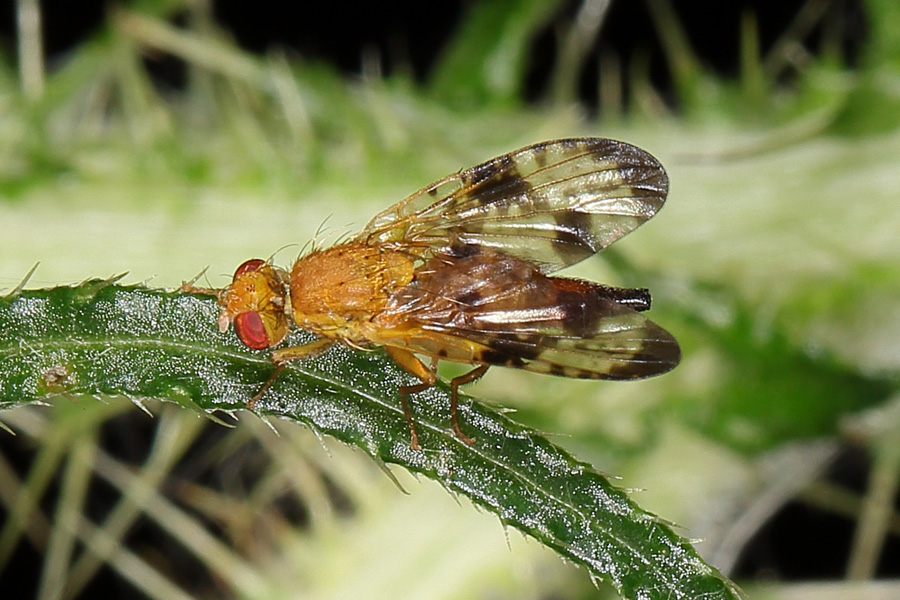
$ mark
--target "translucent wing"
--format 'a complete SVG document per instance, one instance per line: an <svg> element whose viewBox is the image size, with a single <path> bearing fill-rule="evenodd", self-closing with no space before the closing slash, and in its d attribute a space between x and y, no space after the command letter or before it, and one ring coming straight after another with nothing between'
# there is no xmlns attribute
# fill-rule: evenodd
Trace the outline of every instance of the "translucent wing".
<svg viewBox="0 0 900 600"><path fill-rule="evenodd" d="M435 258L428 261L416 281L393 296L386 311L375 318L381 334L376 343L397 346L445 360L506 366L576 378L633 379L656 375L672 369L680 360L680 347L670 334L624 303L616 300L624 290L579 280L547 277L525 262L497 253L488 252L482 255L450 260Z"/></svg>
<svg viewBox="0 0 900 600"><path fill-rule="evenodd" d="M643 150L622 142L600 138L554 140L526 147L450 176L418 192L376 216L356 239L370 243L393 243L411 248L449 255L468 253L474 249L494 249L537 265L542 272L548 273L577 262L597 252L634 229L654 215L664 203L668 188L668 177L659 162Z"/></svg>

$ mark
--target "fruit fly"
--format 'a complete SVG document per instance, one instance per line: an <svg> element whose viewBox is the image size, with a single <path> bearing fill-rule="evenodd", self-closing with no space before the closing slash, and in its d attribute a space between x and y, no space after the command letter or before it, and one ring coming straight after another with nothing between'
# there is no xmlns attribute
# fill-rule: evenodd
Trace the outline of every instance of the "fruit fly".
<svg viewBox="0 0 900 600"><path fill-rule="evenodd" d="M240 265L230 285L219 291L184 285L184 291L214 293L223 307L218 323L223 332L232 325L239 340L252 349L275 348L295 326L318 336L305 345L274 349L270 356L277 369L249 404L252 409L287 363L318 355L337 342L359 349L379 346L418 382L398 388L414 449L420 445L407 398L436 384L436 363L444 360L475 365L472 370L451 380L450 422L457 437L468 445L474 442L460 427L457 411L459 386L477 380L493 365L574 378L624 380L644 378L670 371L680 360L680 348L672 335L640 314L650 308L650 292L549 275L598 252L651 218L663 206L669 186L665 170L653 156L627 143L601 138L555 140L528 146L443 178L375 216L359 234L334 246L314 249L298 259L289 272L257 258Z"/></svg>

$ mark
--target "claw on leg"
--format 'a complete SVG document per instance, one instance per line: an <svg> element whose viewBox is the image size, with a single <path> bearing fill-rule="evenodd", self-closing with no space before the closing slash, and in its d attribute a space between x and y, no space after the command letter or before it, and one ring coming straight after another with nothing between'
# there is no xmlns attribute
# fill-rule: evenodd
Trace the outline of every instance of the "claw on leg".
<svg viewBox="0 0 900 600"><path fill-rule="evenodd" d="M405 416L410 429L411 449L420 450L415 423L409 407L408 399L410 395L423 391L433 386L437 379L435 372L437 360L433 361L431 368L427 367L419 358L407 350L386 345L386 350L399 366L420 379L421 383L400 387L399 391ZM489 368L488 364L480 364L471 371L451 379L451 401L450 408L452 427L456 436L467 445L475 444L475 439L462 432L458 416L458 390L459 386L475 381L484 375Z"/></svg>
<svg viewBox="0 0 900 600"><path fill-rule="evenodd" d="M252 411L257 403L271 386L284 368L286 363L283 363L276 366L276 368L272 374L259 390L247 403L247 408Z"/></svg>
<svg viewBox="0 0 900 600"><path fill-rule="evenodd" d="M475 439L470 437L463 433L460 427L458 417L458 390L459 386L476 381L486 373L489 368L488 364L482 364L469 372L454 378L451 381L451 404L450 408L452 425L455 432L458 438L468 445L474 445Z"/></svg>
<svg viewBox="0 0 900 600"><path fill-rule="evenodd" d="M414 450L420 450L421 446L419 445L417 432L415 422L412 416L408 401L408 395L426 390L434 384L425 382L408 386L403 386L399 388L399 392L404 412L410 431L410 447Z"/></svg>
<svg viewBox="0 0 900 600"><path fill-rule="evenodd" d="M272 385L285 367L287 363L296 360L301 360L319 355L328 349L335 342L327 338L321 338L300 346L289 347L274 351L271 356L271 360L276 366L275 370L261 388L247 403L247 408L253 410L257 404Z"/></svg>

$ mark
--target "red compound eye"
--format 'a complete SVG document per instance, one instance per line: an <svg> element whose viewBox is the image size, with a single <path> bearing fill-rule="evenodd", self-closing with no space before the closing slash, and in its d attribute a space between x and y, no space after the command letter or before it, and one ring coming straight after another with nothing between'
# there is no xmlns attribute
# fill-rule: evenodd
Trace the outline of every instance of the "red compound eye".
<svg viewBox="0 0 900 600"><path fill-rule="evenodd" d="M244 262L236 269L232 284L228 287L225 296L222 324L232 323L236 334L243 344L253 349L265 349L277 345L288 334L288 314L284 311L287 304L286 293L280 272L266 261L259 259L252 259Z"/></svg>
<svg viewBox="0 0 900 600"><path fill-rule="evenodd" d="M241 264L236 270L233 277L233 281L235 281L243 274L259 270L266 262L261 259L250 259Z"/></svg>
<svg viewBox="0 0 900 600"><path fill-rule="evenodd" d="M247 311L236 315L233 321L233 326L236 334L243 344L252 349L265 349L273 345L262 319L258 312Z"/></svg>

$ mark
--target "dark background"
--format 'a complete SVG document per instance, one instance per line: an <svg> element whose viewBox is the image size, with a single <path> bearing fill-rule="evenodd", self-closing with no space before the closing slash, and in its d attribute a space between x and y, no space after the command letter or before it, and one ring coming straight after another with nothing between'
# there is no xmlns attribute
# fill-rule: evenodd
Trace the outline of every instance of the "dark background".
<svg viewBox="0 0 900 600"><path fill-rule="evenodd" d="M307 60L327 63L350 75L360 73L362 53L376 51L387 76L399 69L411 73L418 82L427 82L431 69L469 9L487 2L465 1L423 2L419 0L401 0L390 2L299 2L288 0L216 0L211 3L216 20L247 50L262 53L273 48L285 49ZM738 76L741 17L749 11L755 14L763 56L809 2L804 0L758 0L739 2L682 1L672 3L694 51L712 71L730 78ZM654 84L667 100L672 98L667 70L656 30L644 1L619 1L614 0L582 74L583 101L591 103L596 92L596 56L603 52L613 52L626 64L636 52L648 55ZM48 68L65 58L67 50L102 30L108 9L116 4L105 0L42 0ZM562 4L553 22L533 40L526 91L528 100L538 100L547 83L555 58L555 31L575 15L582 2L571 0ZM831 22L837 24L846 62L853 66L864 43L866 28L864 8L859 0L840 0L830 4ZM0 17L0 49L15 60L15 2L5 2ZM173 59L153 57L153 71L161 80L176 86L181 82L182 66ZM804 40L806 48L815 52L823 29L818 26ZM176 22L185 15L175 15Z"/></svg>
<svg viewBox="0 0 900 600"><path fill-rule="evenodd" d="M417 82L427 83L433 67L474 2L405 0L390 2L300 2L285 0L219 0L211 3L217 20L247 50L260 53L279 47L306 60L329 64L352 78L360 73L363 53L375 51L381 58L385 74L410 73ZM745 552L734 577L758 577L767 573L785 580L842 578L854 522L793 502L772 519ZM673 2L693 50L710 69L726 78L739 76L739 35L742 15L753 10L758 24L763 55L774 44L808 2L800 0L760 1L752 2ZM655 85L666 99L674 98L656 28L643 1L615 0L591 52L595 56L612 51L626 62L637 53L647 53ZM102 32L111 3L106 0L46 0L42 1L48 70L66 59L68 50ZM577 12L581 2L569 1L560 10L556 20L533 39L525 98L537 102L545 89L555 60L555 32ZM867 21L860 1L847 0L833 4L845 60L852 68L864 47ZM831 468L831 481L861 492L865 487L868 458L858 452L849 452ZM16 65L15 2L7 1L0 9L0 51L7 56L6 64ZM160 81L177 88L183 81L183 66L175 59L156 56L147 58ZM885 546L880 576L900 577L897 543ZM593 102L597 60L589 60L582 76L583 102ZM805 47L815 52L822 29L811 31ZM159 543L152 532L143 532L148 547ZM23 554L14 565L34 564L34 558ZM98 583L91 592L100 592L103 584ZM7 576L22 572L10 567ZM175 15L174 21L184 20L184 15Z"/></svg>

